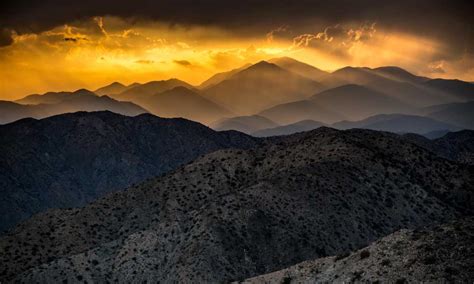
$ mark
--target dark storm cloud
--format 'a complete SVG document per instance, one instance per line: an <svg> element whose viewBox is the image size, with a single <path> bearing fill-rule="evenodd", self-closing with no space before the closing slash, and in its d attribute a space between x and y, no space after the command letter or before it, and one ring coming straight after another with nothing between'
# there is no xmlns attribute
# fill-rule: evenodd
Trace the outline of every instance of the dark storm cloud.
<svg viewBox="0 0 474 284"><path fill-rule="evenodd" d="M364 21L377 22L377 26L389 29L400 30L416 34L443 38L459 48L473 49L465 43L468 36L470 45L473 36L472 1L445 1L439 0L399 1L347 0L325 1L266 1L262 0L218 1L166 0L162 1L140 0L131 1L119 0L84 0L80 1L60 0L28 1L20 0L9 3L2 2L0 12L0 25L3 29L0 35L0 45L11 45L10 30L20 33L38 33L69 22L96 16L117 16L130 19L149 19L181 25L208 25L221 27L241 35L250 35L265 34L281 26L287 26L295 33L301 34L315 31L308 29L319 29L340 23Z"/></svg>

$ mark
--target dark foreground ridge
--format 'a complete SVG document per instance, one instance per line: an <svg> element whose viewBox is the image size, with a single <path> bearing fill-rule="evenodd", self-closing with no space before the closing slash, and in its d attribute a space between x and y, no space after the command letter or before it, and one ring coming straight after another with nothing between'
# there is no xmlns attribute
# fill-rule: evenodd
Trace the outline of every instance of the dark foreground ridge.
<svg viewBox="0 0 474 284"><path fill-rule="evenodd" d="M126 190L108 195L80 209L53 210L37 215L16 227L11 233L0 239L0 282L21 281L56 282L60 281L119 282L212 282L240 280L282 269L306 260L351 252L400 229L412 229L434 223L450 221L472 213L474 178L473 167L442 158L398 135L367 130L340 131L328 128L320 128L314 131L287 136L253 149L245 150L234 149L222 150L204 156L163 176L152 179Z"/></svg>
<svg viewBox="0 0 474 284"><path fill-rule="evenodd" d="M448 283L463 283L474 278L474 247L473 243L474 235L474 217L469 217L431 228L420 230L400 230L373 243L369 246L349 254L345 254L303 262L283 270L246 280L244 283L253 284L265 283L269 284L276 283L351 283L355 282L366 283L418 283L425 282Z"/></svg>
<svg viewBox="0 0 474 284"><path fill-rule="evenodd" d="M216 132L198 123L183 119L166 119L147 114L131 117L120 115L110 112L77 113L60 115L40 120L25 119L0 127L0 232L31 216L48 208L69 207L81 206L107 193L127 188L133 184L169 171L204 154L225 148L248 148L256 145L257 139L234 131L224 132Z"/></svg>

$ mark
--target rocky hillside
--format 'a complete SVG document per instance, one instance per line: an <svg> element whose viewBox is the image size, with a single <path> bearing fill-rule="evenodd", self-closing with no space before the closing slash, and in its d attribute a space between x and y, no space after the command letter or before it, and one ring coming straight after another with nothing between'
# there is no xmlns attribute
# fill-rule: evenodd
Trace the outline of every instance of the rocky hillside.
<svg viewBox="0 0 474 284"><path fill-rule="evenodd" d="M474 218L470 217L461 220L423 230L402 230L381 239L364 248L349 254L345 254L303 262L286 269L246 280L244 283L279 283L351 283L355 282L366 283L419 283L423 282L450 283L464 283L468 280L474 279L474 247L473 243L474 235Z"/></svg>
<svg viewBox="0 0 474 284"><path fill-rule="evenodd" d="M218 282L244 279L285 268L303 261L353 251L402 228L414 228L437 222L443 222L472 213L474 186L473 168L443 159L397 135L367 130L340 131L328 128L320 128L313 131L288 136L249 150L227 149L208 154L168 174L152 179L123 191L110 194L80 209L51 210L28 220L0 239L0 281L78 282L115 282ZM141 119L152 119L146 115ZM139 136L133 133L126 136Z"/></svg>
<svg viewBox="0 0 474 284"><path fill-rule="evenodd" d="M132 117L128 117L108 112L81 113L54 116L43 120L25 119L0 127L0 232L40 211L54 207L70 207L81 206L109 192L126 188L135 183L168 171L190 161L203 154L230 147L245 148L255 145L256 139L237 132L216 132L200 124L182 119L164 119L148 114Z"/></svg>
<svg viewBox="0 0 474 284"><path fill-rule="evenodd" d="M451 132L439 138L432 140L426 138L415 134L405 134L403 137L420 146L425 148L441 157L451 160L466 164L474 165L474 130L463 130L456 132Z"/></svg>

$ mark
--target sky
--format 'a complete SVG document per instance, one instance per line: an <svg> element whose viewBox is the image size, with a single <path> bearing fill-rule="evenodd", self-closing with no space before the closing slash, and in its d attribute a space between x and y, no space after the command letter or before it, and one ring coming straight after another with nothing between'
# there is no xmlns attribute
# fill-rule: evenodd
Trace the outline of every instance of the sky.
<svg viewBox="0 0 474 284"><path fill-rule="evenodd" d="M399 66L419 75L474 81L474 19L471 14L474 8L470 1L419 0L415 1L371 1L367 0L303 1L192 1L188 0L162 1L134 0L74 1L66 0L18 1L2 1L0 8L0 100L14 100L29 94L84 88L94 89L115 81L127 84L174 78L178 78L197 85L215 73L237 68L245 64L276 57L289 56L329 72L345 66L361 66L374 67L392 65Z"/></svg>

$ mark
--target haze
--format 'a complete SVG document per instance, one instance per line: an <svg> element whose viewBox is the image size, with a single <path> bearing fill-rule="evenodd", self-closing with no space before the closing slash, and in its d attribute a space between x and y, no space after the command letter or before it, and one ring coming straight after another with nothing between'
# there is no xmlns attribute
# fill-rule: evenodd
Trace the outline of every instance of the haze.
<svg viewBox="0 0 474 284"><path fill-rule="evenodd" d="M277 57L288 56L328 71L347 66L363 66L372 67L396 65L418 75L434 78L454 78L474 82L473 25L468 19L469 3L461 1L446 6L443 1L422 1L416 5L402 2L396 7L388 4L377 4L372 1L340 1L339 5L301 1L294 3L268 5L234 1L225 5L210 1L198 6L188 1L153 3L146 1L134 1L133 5L124 1L103 1L95 6L68 1L51 1L29 4L21 2L16 4L7 4L1 13L0 60L0 99L7 100L19 99L27 94L71 90L82 88L95 89L115 81L127 84L174 78L196 85L218 72L226 71L246 64Z"/></svg>

